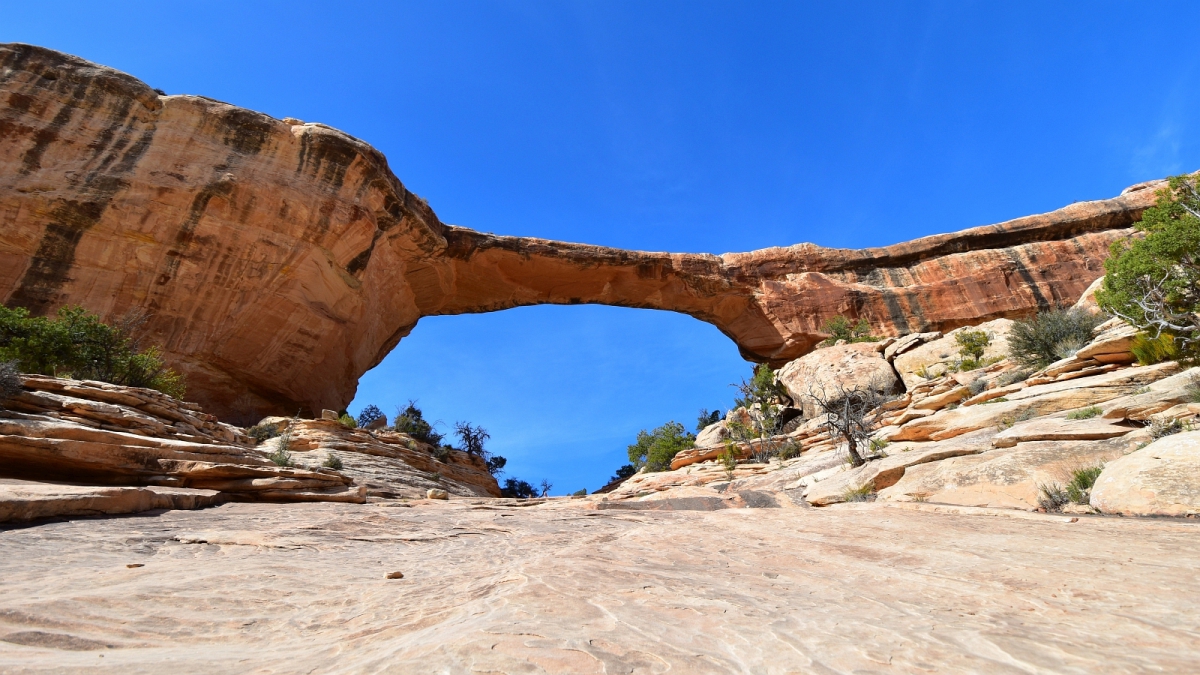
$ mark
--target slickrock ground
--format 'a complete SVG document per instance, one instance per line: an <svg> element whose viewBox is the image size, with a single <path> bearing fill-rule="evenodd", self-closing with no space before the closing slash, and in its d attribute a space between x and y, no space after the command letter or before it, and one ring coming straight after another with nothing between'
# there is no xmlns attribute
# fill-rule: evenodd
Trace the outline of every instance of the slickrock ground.
<svg viewBox="0 0 1200 675"><path fill-rule="evenodd" d="M1200 578L1200 529L1191 521L1049 516L958 515L871 504L812 509L750 509L709 512L588 511L583 502L556 501L518 509L464 501L418 503L413 507L338 504L229 504L210 510L49 523L0 531L0 670L7 673L665 673L1186 673L1200 669Z"/></svg>
<svg viewBox="0 0 1200 675"><path fill-rule="evenodd" d="M145 339L160 346L204 408L227 422L250 425L266 415L341 409L352 399L359 377L383 358L425 316L490 311L525 305L593 303L679 311L719 327L751 359L781 365L807 352L824 336L819 328L834 314L867 319L880 335L949 329L1074 301L1101 272L1111 242L1130 236L1132 225L1155 199L1155 182L1131 187L1113 199L1079 203L1051 212L871 250L828 249L809 244L722 255L654 253L486 234L447 225L393 175L381 153L360 140L321 124L282 120L196 95L163 96L129 75L38 46L0 44L0 302L44 314L77 303L111 321L136 308L150 313Z"/></svg>

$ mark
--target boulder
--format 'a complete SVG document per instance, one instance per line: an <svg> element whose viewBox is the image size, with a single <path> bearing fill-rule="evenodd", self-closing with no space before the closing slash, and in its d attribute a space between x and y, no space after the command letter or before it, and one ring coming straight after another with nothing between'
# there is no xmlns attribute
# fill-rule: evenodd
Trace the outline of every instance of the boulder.
<svg viewBox="0 0 1200 675"><path fill-rule="evenodd" d="M446 490L438 488L432 488L426 491L426 498L432 500L445 500L449 499L449 494Z"/></svg>
<svg viewBox="0 0 1200 675"><path fill-rule="evenodd" d="M728 427L726 421L722 420L705 427L697 436L695 442L696 448L706 448L720 446L729 435Z"/></svg>
<svg viewBox="0 0 1200 675"><path fill-rule="evenodd" d="M872 388L883 393L893 393L898 389L899 382L890 364L882 357L876 344L867 342L823 348L788 363L778 371L778 379L786 387L796 406L800 408L805 418L810 419L819 414L816 404L809 394L809 388L824 389L828 395L834 394L840 386L848 390L858 388Z"/></svg>
<svg viewBox="0 0 1200 675"><path fill-rule="evenodd" d="M1090 504L1101 512L1134 516L1200 516L1200 431L1191 431L1161 438L1140 449L1107 464L1092 489Z"/></svg>
<svg viewBox="0 0 1200 675"><path fill-rule="evenodd" d="M1091 283L1083 293L1073 307L1077 309L1083 309L1093 314L1099 313L1100 309L1095 297L1095 292L1102 288L1105 277L1101 276Z"/></svg>
<svg viewBox="0 0 1200 675"><path fill-rule="evenodd" d="M949 373L961 359L956 338L961 331L978 330L989 333L991 340L984 352L983 359L999 359L1007 356L1007 335L1013 323L1010 319L996 319L974 326L967 326L955 329L939 339L929 341L902 354L897 355L892 362L906 388L910 389L933 378Z"/></svg>

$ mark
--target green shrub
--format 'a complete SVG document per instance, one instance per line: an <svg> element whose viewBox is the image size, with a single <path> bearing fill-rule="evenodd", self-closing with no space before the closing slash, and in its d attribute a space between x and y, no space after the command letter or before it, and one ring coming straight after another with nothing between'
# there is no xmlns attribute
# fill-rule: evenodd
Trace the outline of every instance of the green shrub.
<svg viewBox="0 0 1200 675"><path fill-rule="evenodd" d="M1069 420L1084 420L1093 418L1098 416L1103 412L1101 408L1097 406L1091 406L1086 408L1076 410L1067 414L1066 418Z"/></svg>
<svg viewBox="0 0 1200 675"><path fill-rule="evenodd" d="M579 497L586 496L588 493L587 489L583 488L570 494L574 497Z"/></svg>
<svg viewBox="0 0 1200 675"><path fill-rule="evenodd" d="M710 411L706 408L699 410L696 429L697 435L705 428L720 421L724 418L724 414L718 409Z"/></svg>
<svg viewBox="0 0 1200 675"><path fill-rule="evenodd" d="M373 404L367 404L361 411L356 419L357 427L365 428L377 420L384 418L384 415L380 409Z"/></svg>
<svg viewBox="0 0 1200 675"><path fill-rule="evenodd" d="M13 360L6 362L0 362L0 403L16 395L22 391L22 384L16 364Z"/></svg>
<svg viewBox="0 0 1200 675"><path fill-rule="evenodd" d="M1073 503L1083 505L1089 504L1090 498L1090 492L1096 481L1103 470L1103 465L1095 465L1076 469L1072 472L1072 476L1065 489L1066 497Z"/></svg>
<svg viewBox="0 0 1200 675"><path fill-rule="evenodd" d="M1067 491L1060 485L1055 483L1044 485L1038 484L1039 494L1038 499L1039 506L1048 512L1060 512L1064 506L1071 501Z"/></svg>
<svg viewBox="0 0 1200 675"><path fill-rule="evenodd" d="M343 467L343 463L339 456L331 452L327 456L322 465L324 467L336 470L341 470Z"/></svg>
<svg viewBox="0 0 1200 675"><path fill-rule="evenodd" d="M405 408L399 411L393 427L396 432L403 433L419 441L435 446L440 444L444 436L434 430L431 424L424 419L422 411L416 407L416 401L410 400Z"/></svg>
<svg viewBox="0 0 1200 675"><path fill-rule="evenodd" d="M689 434L681 423L671 421L649 432L643 430L638 433L637 442L627 448L629 460L638 468L644 467L652 472L669 470L671 461L678 452L694 447L695 435Z"/></svg>
<svg viewBox="0 0 1200 675"><path fill-rule="evenodd" d="M636 474L638 470L633 464L626 464L618 468L615 473L614 476L609 479L608 483L613 483L617 481L625 480Z"/></svg>
<svg viewBox="0 0 1200 675"><path fill-rule="evenodd" d="M503 469L506 465L507 461L505 457L497 455L488 455L485 460L485 464L488 471L491 475L495 476L503 472Z"/></svg>
<svg viewBox="0 0 1200 675"><path fill-rule="evenodd" d="M848 343L869 342L879 341L878 337L870 335L870 326L866 320L861 318L854 323L844 316L838 315L827 320L822 330L831 336L825 340L821 344L825 346L833 345L840 340L844 340Z"/></svg>
<svg viewBox="0 0 1200 675"><path fill-rule="evenodd" d="M1093 329L1104 320L1102 316L1094 315L1082 309L1068 309L1043 312L1029 319L1015 321L1008 337L1009 355L1017 363L1030 369L1039 369L1067 356L1091 341Z"/></svg>
<svg viewBox="0 0 1200 675"><path fill-rule="evenodd" d="M1122 239L1112 244L1109 258L1105 263L1106 274L1103 288L1096 293L1097 302L1105 310L1123 319L1156 340L1163 334L1174 343L1175 359L1193 364L1200 355L1200 261L1200 192L1197 188L1198 179L1195 175L1170 177L1167 187L1159 191L1156 205L1145 210L1136 228L1146 236Z"/></svg>
<svg viewBox="0 0 1200 675"><path fill-rule="evenodd" d="M1180 356L1173 337L1165 332L1160 334L1156 339L1142 333L1135 335L1130 345L1130 349L1140 365L1151 365L1167 361L1177 360Z"/></svg>
<svg viewBox="0 0 1200 675"><path fill-rule="evenodd" d="M276 425L272 424L260 424L251 427L245 432L259 444L269 439L280 435Z"/></svg>
<svg viewBox="0 0 1200 675"><path fill-rule="evenodd" d="M340 424L344 427L348 429L354 429L358 427L356 420L348 414L342 414L338 420Z"/></svg>
<svg viewBox="0 0 1200 675"><path fill-rule="evenodd" d="M749 381L744 380L739 384L734 385L738 390L741 396L735 398L735 407L743 407L749 409L758 404L765 409L774 406L782 399L791 399L785 386L777 380L776 371L766 364L757 364Z"/></svg>
<svg viewBox="0 0 1200 675"><path fill-rule="evenodd" d="M537 490L528 482L514 478L507 478L501 490L502 497L513 498L522 498L526 499L538 496Z"/></svg>
<svg viewBox="0 0 1200 675"><path fill-rule="evenodd" d="M959 354L965 360L972 360L977 361L983 358L986 347L990 345L991 337L987 332L978 330L964 330L958 332L955 337L956 341L959 346Z"/></svg>
<svg viewBox="0 0 1200 675"><path fill-rule="evenodd" d="M984 404L1007 402L1010 400L1002 396L982 402L981 405Z"/></svg>
<svg viewBox="0 0 1200 675"><path fill-rule="evenodd" d="M451 455L450 453L454 448L448 445L440 445L432 447L431 453L437 460L443 463L448 463Z"/></svg>
<svg viewBox="0 0 1200 675"><path fill-rule="evenodd" d="M279 437L278 443L275 451L268 457L272 462L281 467L290 467L294 465L292 456L290 452L290 445L292 429L289 425Z"/></svg>
<svg viewBox="0 0 1200 675"><path fill-rule="evenodd" d="M54 318L33 317L23 308L12 309L0 306L0 361L14 361L21 372L103 381L123 386L153 388L180 399L186 391L182 377L165 365L158 347L142 349L134 334L145 324L145 314L129 314L114 327L101 322L98 316L76 306L62 307Z"/></svg>
<svg viewBox="0 0 1200 675"><path fill-rule="evenodd" d="M734 473L736 469L737 461L737 457L735 451L735 443L731 441L726 440L724 449L718 456L726 476L727 480L732 481L734 477Z"/></svg>
<svg viewBox="0 0 1200 675"><path fill-rule="evenodd" d="M848 488L842 495L843 502L860 502L873 501L875 497L875 491L873 482L870 482L857 488Z"/></svg>

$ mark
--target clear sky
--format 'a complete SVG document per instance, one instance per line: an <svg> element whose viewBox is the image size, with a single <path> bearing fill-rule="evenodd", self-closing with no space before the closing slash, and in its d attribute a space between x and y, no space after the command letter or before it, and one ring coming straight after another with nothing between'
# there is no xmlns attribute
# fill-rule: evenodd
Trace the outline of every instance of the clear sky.
<svg viewBox="0 0 1200 675"><path fill-rule="evenodd" d="M169 93L201 94L274 115L330 124L376 145L408 188L427 199L443 221L487 231L638 249L721 253L808 241L835 248L881 245L1059 208L1073 201L1110 197L1132 183L1200 168L1200 51L1196 46L1200 2L664 2L252 2L33 2L0 1L0 41L34 42L124 70ZM555 494L600 486L620 463L638 431L674 418L691 426L699 408L729 405L733 382L750 373L733 345L712 327L684 316L643 310L575 306L522 308L494 314L425 319L378 368L364 376L352 412L373 401L387 412L412 397L446 432L456 419L481 424L491 432L490 449L509 458L510 475L553 482Z"/></svg>

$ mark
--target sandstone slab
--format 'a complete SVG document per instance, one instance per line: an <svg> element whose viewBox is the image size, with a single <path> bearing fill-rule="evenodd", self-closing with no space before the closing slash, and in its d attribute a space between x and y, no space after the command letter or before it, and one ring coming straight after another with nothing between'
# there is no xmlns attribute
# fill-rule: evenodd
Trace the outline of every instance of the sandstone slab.
<svg viewBox="0 0 1200 675"><path fill-rule="evenodd" d="M1192 516L1200 514L1200 432L1194 431L1165 437L1108 464L1095 483L1091 495L1091 506L1105 513L1146 516Z"/></svg>
<svg viewBox="0 0 1200 675"><path fill-rule="evenodd" d="M1150 435L1143 430L1116 438L1096 441L1029 441L1009 448L987 449L978 454L951 458L940 462L914 466L894 485L879 492L878 499L886 501L921 501L977 507L1008 508L1031 510L1037 508L1040 486L1069 482L1072 470L1104 464L1132 451Z"/></svg>
<svg viewBox="0 0 1200 675"><path fill-rule="evenodd" d="M1076 522L1031 513L1019 518L927 512L871 504L812 509L722 509L714 511L588 510L572 506L588 499L516 508L485 501L418 502L413 508L333 504L237 504L137 518L91 519L1 531L0 671L122 673L370 672L723 673L771 672L1186 673L1200 660L1200 619L1193 610L1200 595L1200 542L1193 522L1082 517ZM400 569L404 579L385 578Z"/></svg>
<svg viewBox="0 0 1200 675"><path fill-rule="evenodd" d="M101 516L137 513L161 509L196 509L219 505L228 501L229 497L216 491L181 488L146 487L75 486L0 479L0 523L23 522L53 517Z"/></svg>

